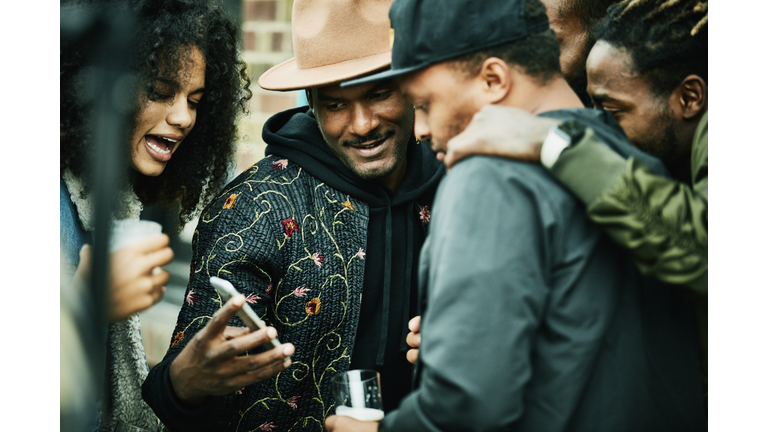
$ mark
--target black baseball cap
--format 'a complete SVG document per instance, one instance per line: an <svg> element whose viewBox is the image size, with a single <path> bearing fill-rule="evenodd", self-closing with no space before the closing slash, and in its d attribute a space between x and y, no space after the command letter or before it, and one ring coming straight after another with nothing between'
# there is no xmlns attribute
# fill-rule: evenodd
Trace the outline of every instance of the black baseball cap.
<svg viewBox="0 0 768 432"><path fill-rule="evenodd" d="M525 17L525 5L527 0L394 0L389 12L393 42L391 69L352 80L341 82L341 88L378 80L391 78L412 72L455 57L525 38L529 35L542 32L549 28L549 21L545 14L530 20Z"/></svg>

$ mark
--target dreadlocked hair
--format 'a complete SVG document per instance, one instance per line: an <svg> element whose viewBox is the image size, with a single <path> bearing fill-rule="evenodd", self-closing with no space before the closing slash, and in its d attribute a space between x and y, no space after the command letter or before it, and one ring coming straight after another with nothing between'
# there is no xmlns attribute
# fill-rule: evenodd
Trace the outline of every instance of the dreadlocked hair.
<svg viewBox="0 0 768 432"><path fill-rule="evenodd" d="M173 155L160 176L148 177L127 167L127 178L144 206L161 203L178 213L179 227L183 226L195 216L202 205L214 198L226 180L236 144L236 119L242 113L247 113L247 102L252 96L245 63L240 60L238 52L238 27L215 1L207 0L127 0L93 1L71 1L66 4L87 8L103 6L132 11L135 15L131 67L138 82L126 144L133 134L141 108L148 101L162 100L155 88L156 77L173 78L178 84L185 79L181 74L193 48L197 47L202 52L205 62L205 93L198 105L195 125ZM87 182L86 168L96 144L93 140L93 98L83 97L89 93L89 73L95 60L85 47L68 45L62 39L60 69L60 173L69 169L73 174ZM125 160L130 160L130 147L124 145Z"/></svg>
<svg viewBox="0 0 768 432"><path fill-rule="evenodd" d="M668 96L675 87L688 75L697 75L706 82L708 78L708 8L707 1L691 0L624 0L610 7L605 18L596 25L595 32L596 38L608 43L616 48L625 49L632 58L634 71L648 79L654 92L660 96Z"/></svg>

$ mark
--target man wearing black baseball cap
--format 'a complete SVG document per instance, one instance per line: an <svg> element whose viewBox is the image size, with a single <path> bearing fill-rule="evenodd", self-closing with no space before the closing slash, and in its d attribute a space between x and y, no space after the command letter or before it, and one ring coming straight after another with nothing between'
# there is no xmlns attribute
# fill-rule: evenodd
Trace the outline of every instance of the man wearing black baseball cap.
<svg viewBox="0 0 768 432"><path fill-rule="evenodd" d="M640 274L627 255L586 218L583 206L539 165L479 156L457 163L439 186L421 259L420 289L427 301L421 324L421 344L417 367L419 386L378 424L360 422L340 415L327 418L328 431L577 431L600 432L707 430L699 380L695 321L692 306L670 287ZM668 175L660 161L631 146L611 116L599 110L586 110L560 73L558 44L539 0L395 0L389 12L394 38L392 69L350 83L354 84L395 76L416 108L415 135L439 151L468 124L475 113L488 104L516 107L560 122L549 132L555 154L542 156L542 161L552 160L587 133L593 133L624 158L635 156L659 175Z"/></svg>

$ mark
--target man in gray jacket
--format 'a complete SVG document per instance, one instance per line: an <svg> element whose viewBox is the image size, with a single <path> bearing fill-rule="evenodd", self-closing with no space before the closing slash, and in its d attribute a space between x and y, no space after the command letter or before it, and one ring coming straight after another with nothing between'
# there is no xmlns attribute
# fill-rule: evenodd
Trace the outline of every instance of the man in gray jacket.
<svg viewBox="0 0 768 432"><path fill-rule="evenodd" d="M430 233L421 254L420 287L428 302L421 325L422 338L418 365L420 385L377 425L338 416L327 419L326 426L332 432L351 430L422 431L698 431L707 428L697 372L697 344L692 307L675 290L638 272L626 252L613 244L585 215L583 206L539 165L475 156L455 166L440 185L432 213ZM634 156L660 175L668 175L661 162L632 147L608 113L585 109L559 72L557 43L539 0L487 1L480 13L470 0L456 0L448 7L438 7L434 0L395 0L389 14L395 35L391 70L367 79L401 76L401 86L416 108L415 134L419 140L431 140L433 149L444 150L446 142L462 130L481 107L490 104L513 106L562 122L547 138L577 143L587 127L622 157Z"/></svg>

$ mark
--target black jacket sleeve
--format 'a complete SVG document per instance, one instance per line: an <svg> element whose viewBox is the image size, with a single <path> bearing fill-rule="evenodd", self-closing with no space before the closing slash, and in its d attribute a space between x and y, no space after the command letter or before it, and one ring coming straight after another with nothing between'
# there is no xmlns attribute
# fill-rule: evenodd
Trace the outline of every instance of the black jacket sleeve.
<svg viewBox="0 0 768 432"><path fill-rule="evenodd" d="M170 365L178 354L168 356L151 370L142 386L142 398L151 406L155 413L168 430L173 431L196 432L205 432L221 430L226 426L226 422L217 413L224 411L228 396L209 396L200 407L191 407L183 403L175 394L170 379Z"/></svg>

